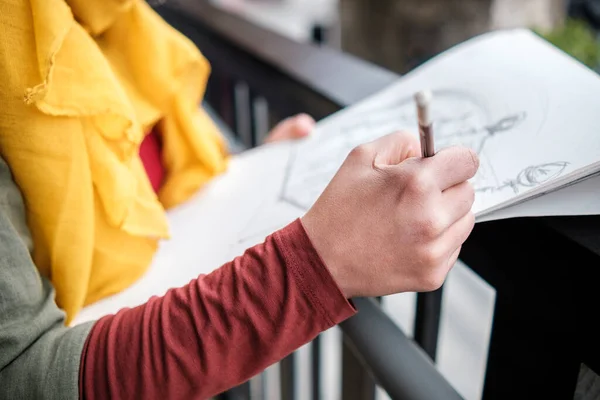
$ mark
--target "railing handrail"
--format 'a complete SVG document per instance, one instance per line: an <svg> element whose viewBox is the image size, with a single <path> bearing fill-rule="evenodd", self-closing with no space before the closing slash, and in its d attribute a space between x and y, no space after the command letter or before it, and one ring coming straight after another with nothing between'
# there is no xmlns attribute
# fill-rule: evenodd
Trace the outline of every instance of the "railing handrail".
<svg viewBox="0 0 600 400"><path fill-rule="evenodd" d="M373 299L365 298L358 298L353 300L359 311L354 317L342 322L340 326L346 338L359 355L367 369L373 374L378 384L394 399L430 399L463 400L458 393L437 370L426 353L410 339L405 334L390 318Z"/></svg>
<svg viewBox="0 0 600 400"><path fill-rule="evenodd" d="M277 68L312 90L330 99L342 108L365 98L369 95L377 92L399 78L397 74L356 57L327 47L319 47L309 43L297 42L251 23L238 16L224 11L205 1L170 0L163 7L180 11L222 38L235 45L241 50L258 58L264 63ZM362 76L366 86L352 79L356 76ZM347 83L353 81L352 86Z"/></svg>

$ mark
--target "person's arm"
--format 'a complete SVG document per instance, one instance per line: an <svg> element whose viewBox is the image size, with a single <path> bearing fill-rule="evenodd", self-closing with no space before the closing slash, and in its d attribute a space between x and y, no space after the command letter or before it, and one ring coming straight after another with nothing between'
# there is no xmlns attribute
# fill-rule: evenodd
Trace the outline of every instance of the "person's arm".
<svg viewBox="0 0 600 400"><path fill-rule="evenodd" d="M31 243L28 235L23 204L19 191L12 181L8 167L0 157L0 399L73 399L78 397L78 376L80 364L80 355L92 324L88 323L72 328L65 328L65 315L57 306L54 300L54 292L49 282L40 276L31 259L27 245Z"/></svg>
<svg viewBox="0 0 600 400"><path fill-rule="evenodd" d="M101 319L95 323L81 352L88 325L70 329L62 327L63 316L55 306L48 286L41 283L26 249L10 219L0 209L0 388L8 398L75 398L74 388L80 371L79 390L83 398L206 398L242 382L355 312L346 298L376 296L411 291L431 291L441 286L474 225L473 205L474 191L468 180L474 176L479 166L477 155L463 146L443 149L430 158L417 157L418 142L413 134L401 132L384 136L354 149L318 199L305 215L216 271L144 304Z"/></svg>
<svg viewBox="0 0 600 400"><path fill-rule="evenodd" d="M320 333L352 315L356 311L346 299L313 248L300 222L296 221L268 237L264 243L247 250L245 254L210 274L194 280L184 287L170 290L164 297L151 299L143 305L100 319L92 330L84 350L80 380L82 398L89 399L122 398L171 399L208 398L243 382L311 340Z"/></svg>
<svg viewBox="0 0 600 400"><path fill-rule="evenodd" d="M53 290L48 281L40 277L20 236L26 231L22 201L5 163L0 161L0 315L0 399L26 398L47 399L165 398L172 399L207 398L243 382L312 339L319 333L353 314L355 310L346 299L321 261L298 220L267 238L265 242L250 249L245 254L210 274L194 280L184 287L170 290L165 296L153 298L143 305L72 328L64 327L64 314L55 304Z"/></svg>

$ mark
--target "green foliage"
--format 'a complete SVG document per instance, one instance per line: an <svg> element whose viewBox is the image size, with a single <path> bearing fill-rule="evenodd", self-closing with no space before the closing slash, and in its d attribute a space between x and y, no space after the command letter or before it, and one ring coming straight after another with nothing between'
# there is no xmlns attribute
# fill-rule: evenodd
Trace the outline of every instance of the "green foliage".
<svg viewBox="0 0 600 400"><path fill-rule="evenodd" d="M533 29L536 33L560 49L577 59L584 64L591 68L597 68L600 64L600 43L592 31L585 22L574 19L567 19L564 24L556 29L549 32L543 32Z"/></svg>

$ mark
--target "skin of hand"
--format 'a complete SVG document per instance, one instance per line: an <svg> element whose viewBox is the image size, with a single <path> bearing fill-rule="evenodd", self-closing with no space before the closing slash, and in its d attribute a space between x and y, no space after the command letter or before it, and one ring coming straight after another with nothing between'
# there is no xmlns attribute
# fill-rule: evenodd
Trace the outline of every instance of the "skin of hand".
<svg viewBox="0 0 600 400"><path fill-rule="evenodd" d="M420 157L420 148L416 136L406 132L397 132L359 146L353 149L329 184L301 221L314 246L341 289L348 298L379 296L411 291L424 292L438 289L457 260L462 245L473 229L475 219L471 210L474 200L474 189L468 180L474 176L479 166L478 154L468 148L458 146L446 148L427 158Z"/></svg>
<svg viewBox="0 0 600 400"><path fill-rule="evenodd" d="M292 117L285 119L280 122L270 131L265 140L264 143L272 143L287 140L299 139L310 135L316 123L312 117L306 114L299 114Z"/></svg>

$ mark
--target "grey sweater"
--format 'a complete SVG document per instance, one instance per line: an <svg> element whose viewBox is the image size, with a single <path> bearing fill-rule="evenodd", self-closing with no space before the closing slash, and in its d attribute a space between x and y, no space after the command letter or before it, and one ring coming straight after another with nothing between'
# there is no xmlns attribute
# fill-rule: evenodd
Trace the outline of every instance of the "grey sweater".
<svg viewBox="0 0 600 400"><path fill-rule="evenodd" d="M48 280L40 276L30 256L31 242L25 219L24 204L19 190L12 178L10 170L5 161L0 158L0 399L18 400L23 399L75 399L79 397L78 389L79 367L83 346L93 322L83 324L70 329L65 326L65 313L59 309L54 300L54 291Z"/></svg>

